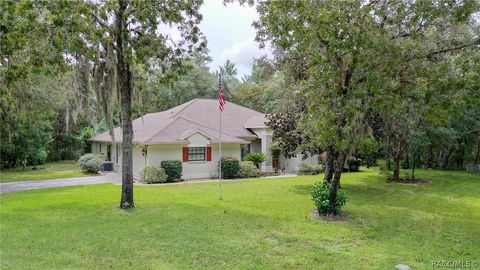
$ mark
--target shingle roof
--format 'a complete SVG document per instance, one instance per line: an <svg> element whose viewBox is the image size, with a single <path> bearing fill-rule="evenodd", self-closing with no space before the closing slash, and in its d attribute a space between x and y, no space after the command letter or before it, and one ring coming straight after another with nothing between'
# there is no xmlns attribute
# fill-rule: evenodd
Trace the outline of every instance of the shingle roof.
<svg viewBox="0 0 480 270"><path fill-rule="evenodd" d="M140 144L185 143L186 141L184 136L198 131L210 137L212 142L219 142L219 117L218 100L206 99L195 99L168 110L160 112L147 114L133 121L134 136L133 141ZM233 103L228 102L222 114L222 142L239 143L245 143L244 138L253 137L257 136L247 128L261 127L265 127L265 115L261 113ZM110 134L106 132L95 136L90 141L103 142L111 142ZM114 131L116 141L121 143L122 139L121 128L117 127Z"/></svg>

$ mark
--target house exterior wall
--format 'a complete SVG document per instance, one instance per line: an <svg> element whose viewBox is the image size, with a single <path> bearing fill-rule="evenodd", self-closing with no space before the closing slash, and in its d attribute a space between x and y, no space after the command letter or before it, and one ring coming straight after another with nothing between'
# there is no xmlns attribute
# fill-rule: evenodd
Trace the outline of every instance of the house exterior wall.
<svg viewBox="0 0 480 270"><path fill-rule="evenodd" d="M195 161L183 162L182 159L183 148L186 145L180 144L175 145L171 144L172 145L148 145L148 151L147 166L160 166L161 161L166 160L178 160L182 161L183 171L183 179L210 178L218 177L219 148L218 144L210 145L212 148L212 161ZM240 151L240 144L222 144L222 156L227 157L233 157L240 159L241 152ZM192 144L191 147L207 147L207 145ZM139 177L139 171L144 165L136 167L137 172L136 177Z"/></svg>
<svg viewBox="0 0 480 270"><path fill-rule="evenodd" d="M260 139L256 139L256 140L251 141L250 146L251 144L250 149L251 154L253 152L260 153L262 152L261 145L261 141Z"/></svg>
<svg viewBox="0 0 480 270"><path fill-rule="evenodd" d="M297 155L291 158L287 158L283 157L280 158L280 169L286 172L298 172L299 168L302 163L314 164L318 164L318 155L310 156L309 156L305 159L304 160L302 154L297 154Z"/></svg>
<svg viewBox="0 0 480 270"><path fill-rule="evenodd" d="M139 179L141 169L146 166L160 166L161 161L166 160L178 160L182 161L183 170L183 179L208 178L218 177L219 148L218 144L212 145L207 144L208 140L203 140L201 137L193 138L189 146L194 147L212 147L212 161L197 161L183 162L182 160L183 149L186 145L182 144L148 145L147 158L142 154L143 145L134 145L133 150L133 175L135 179ZM241 157L240 144L222 144L222 156L227 157L234 157L240 160ZM107 154L107 143L92 142L92 153L102 153ZM121 144L119 144L118 162L115 166L115 171L121 171L122 157L122 151ZM112 159L115 159L114 154L112 152Z"/></svg>
<svg viewBox="0 0 480 270"><path fill-rule="evenodd" d="M106 157L107 153L107 145L110 143L98 142L92 142L91 147L91 152L94 153L103 153Z"/></svg>
<svg viewBox="0 0 480 270"><path fill-rule="evenodd" d="M114 169L115 171L119 171L121 170L122 158L122 147L121 143L116 143L118 149L117 153L113 147L111 149L111 161L115 163ZM91 145L91 153L103 153L106 157L107 155L107 145L111 145L111 143L103 142L92 142ZM118 159L117 161L117 157L118 155Z"/></svg>
<svg viewBox="0 0 480 270"><path fill-rule="evenodd" d="M206 147L210 142L208 138L207 138L203 135L199 133L195 133L188 137L188 146L193 147Z"/></svg>
<svg viewBox="0 0 480 270"><path fill-rule="evenodd" d="M133 160L133 175L135 179L139 179L140 175L140 169L144 167L146 163L148 167L148 162L146 158L142 155L143 146L139 145L134 145L133 150L132 156Z"/></svg>
<svg viewBox="0 0 480 270"><path fill-rule="evenodd" d="M261 165L261 170L264 172L272 172L273 170L271 153L270 148L270 146L272 142L273 133L271 129L267 128L251 128L251 129L260 139L260 151L257 151L263 153L266 155L266 159ZM251 152L253 152L252 149Z"/></svg>

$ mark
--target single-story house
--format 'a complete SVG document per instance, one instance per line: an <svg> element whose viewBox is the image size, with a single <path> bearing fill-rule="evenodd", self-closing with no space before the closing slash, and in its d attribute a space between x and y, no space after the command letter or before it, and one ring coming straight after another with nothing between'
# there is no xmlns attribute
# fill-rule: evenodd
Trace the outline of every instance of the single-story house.
<svg viewBox="0 0 480 270"><path fill-rule="evenodd" d="M139 177L140 169L146 166L159 166L162 160L179 160L183 163L183 179L206 178L218 177L218 170L220 131L219 107L218 100L208 99L195 99L166 111L147 114L133 121L133 173L135 178ZM272 160L269 147L272 141L272 130L266 126L266 114L229 102L222 113L222 157L234 157L241 160L250 152L260 152L266 154L267 158L261 165L261 170L265 172L273 171ZM114 128L116 145L112 146L112 141L109 132L102 133L92 138L92 152L103 152L115 165L116 170L121 170L122 154L122 133L120 128ZM281 162L291 170L295 170L298 165L295 158ZM289 162L295 166L287 166ZM113 146L117 151L111 151Z"/></svg>

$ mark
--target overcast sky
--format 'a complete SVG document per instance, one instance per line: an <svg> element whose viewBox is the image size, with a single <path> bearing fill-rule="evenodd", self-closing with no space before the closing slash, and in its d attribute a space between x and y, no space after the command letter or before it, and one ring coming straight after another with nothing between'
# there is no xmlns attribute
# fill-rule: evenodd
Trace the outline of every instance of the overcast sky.
<svg viewBox="0 0 480 270"><path fill-rule="evenodd" d="M209 67L213 72L228 59L235 63L238 71L237 77L240 79L244 74L250 74L253 58L257 58L267 53L267 50L261 50L258 43L254 42L255 30L252 25L253 22L258 16L254 7L242 6L236 3L223 5L223 0L206 0L200 11L203 16L203 20L200 26L202 32L206 35L211 56L213 60Z"/></svg>

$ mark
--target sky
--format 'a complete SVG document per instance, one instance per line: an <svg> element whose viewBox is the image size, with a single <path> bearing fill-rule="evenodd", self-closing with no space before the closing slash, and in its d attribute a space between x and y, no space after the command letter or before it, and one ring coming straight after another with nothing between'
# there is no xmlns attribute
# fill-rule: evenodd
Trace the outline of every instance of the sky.
<svg viewBox="0 0 480 270"><path fill-rule="evenodd" d="M259 44L254 41L255 35L255 30L252 25L253 21L258 17L255 8L247 5L241 6L237 3L231 3L224 6L222 0L205 0L204 4L199 11L203 16L203 20L199 27L206 36L211 56L213 60L209 66L212 71L218 70L218 66L223 64L228 59L235 63L238 72L237 78L241 78L245 75L251 73L251 66L253 59L269 53L267 49L259 49Z"/></svg>

